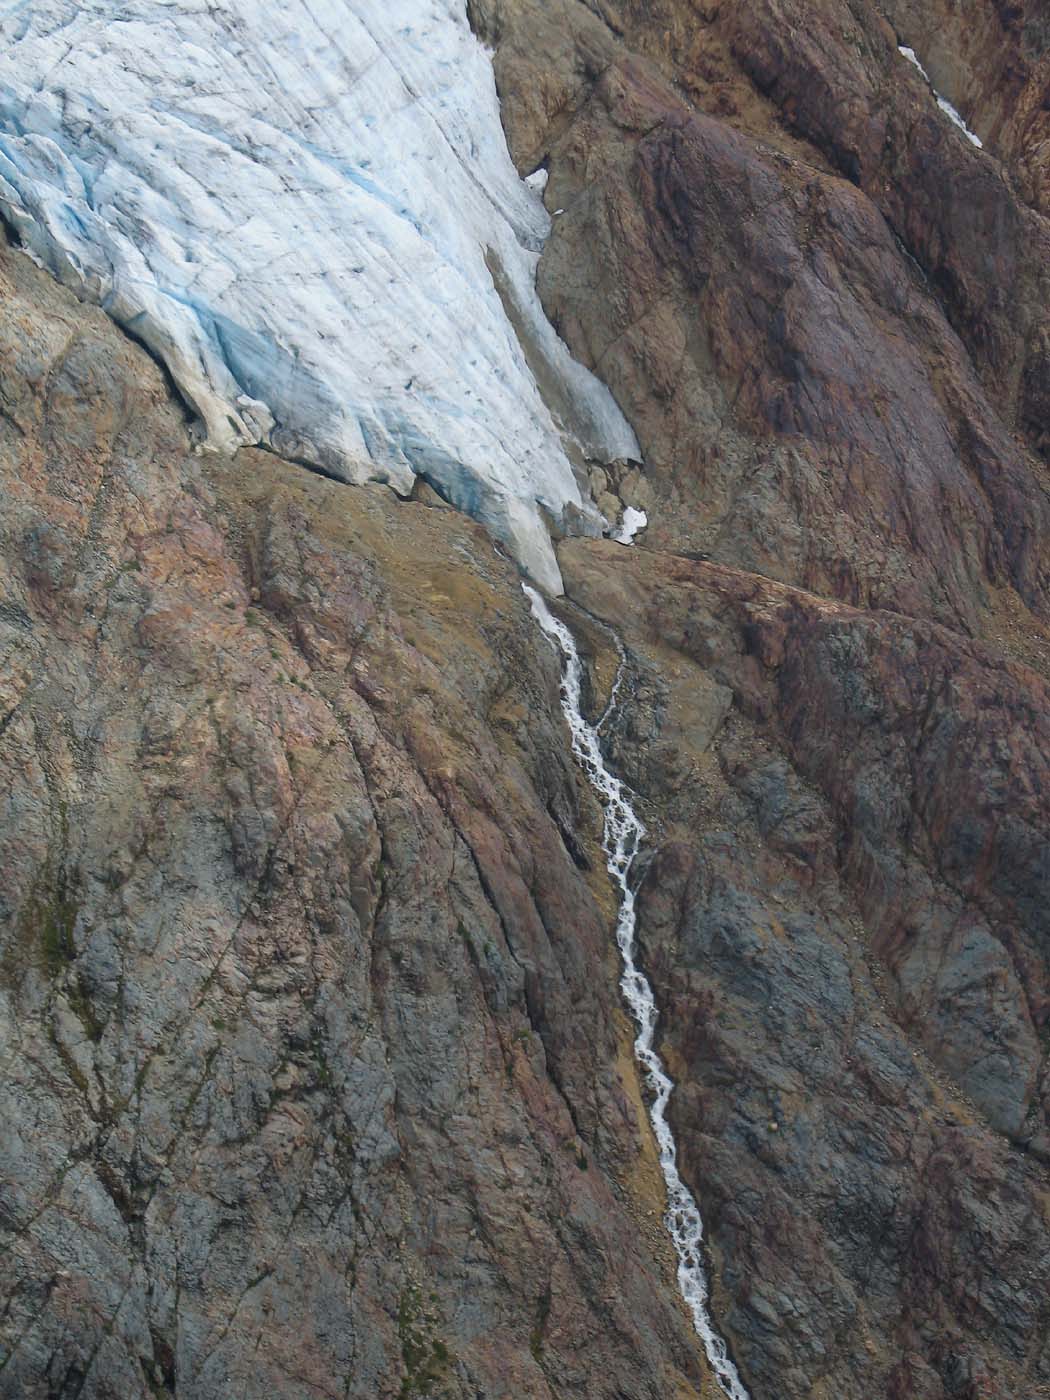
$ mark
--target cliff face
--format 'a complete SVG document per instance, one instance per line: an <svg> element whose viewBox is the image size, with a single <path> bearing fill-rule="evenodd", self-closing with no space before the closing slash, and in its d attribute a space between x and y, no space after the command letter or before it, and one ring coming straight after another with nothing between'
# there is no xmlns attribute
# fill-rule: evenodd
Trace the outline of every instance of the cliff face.
<svg viewBox="0 0 1050 1400"><path fill-rule="evenodd" d="M645 479L628 483L653 522L634 553L577 541L559 551L569 598L619 630L634 659L634 683L611 740L614 759L651 804L655 852L640 899L642 943L664 1012L663 1048L679 1081L674 1123L712 1234L720 1316L755 1395L984 1396L1047 1394L1048 959L1047 662L1047 223L1038 192L1046 160L1033 93L1046 91L1037 17L977 3L953 8L785 3L543 6L496 0L476 5L478 23L493 41L510 145L523 167L549 166L548 204L561 208L539 270L545 305L573 349L609 383L636 426L646 459ZM979 150L945 115L899 45L915 47L935 86L985 142Z"/></svg>
<svg viewBox="0 0 1050 1400"><path fill-rule="evenodd" d="M993 588L1006 586L1042 619L1047 609L1048 498L1045 466L1036 454L1045 428L1048 233L1045 219L1017 199L994 154L973 148L943 115L874 6L759 4L603 8L604 25L582 3L568 7L574 23L524 2L479 6L494 37L511 147L523 166L549 161L548 204L563 208L541 260L541 287L548 310L576 352L604 376L638 428L656 508L649 546L692 551L865 606L886 606L978 631Z"/></svg>
<svg viewBox="0 0 1050 1400"><path fill-rule="evenodd" d="M14 251L0 256L0 358L4 476L2 921L4 1302L0 1388L4 1396L374 1396L589 1393L694 1394L699 1380L696 1342L675 1297L654 1166L629 1061L607 928L609 892L591 864L598 817L569 759L557 704L554 659L531 623L515 570L466 518L366 488L350 490L258 452L227 461L191 455L183 417L149 359Z"/></svg>
<svg viewBox="0 0 1050 1400"><path fill-rule="evenodd" d="M553 227L537 275L550 320L627 413L646 460L591 473L592 489L648 511L650 527L632 551L591 539L562 542L557 558L601 713L622 637L628 666L606 733L613 762L641 796L651 837L639 903L642 955L662 1009L658 1047L679 1084L670 1107L684 1171L708 1222L715 1313L754 1400L973 1400L1050 1395L1050 636L1050 390L1045 23L1035 6L612 0L472 0L471 22L493 49L508 143L523 174L544 165ZM530 619L517 574L480 527L436 502L327 481L264 451L197 457L170 388L145 354L13 250L0 253L0 655L2 1086L0 1396L666 1396L714 1392L676 1289L653 1153L620 1006L596 807L568 752L553 656ZM902 43L985 144L977 150L941 112Z"/></svg>
<svg viewBox="0 0 1050 1400"><path fill-rule="evenodd" d="M1050 1372L1046 1326L1049 1291L1047 1001L1047 684L1032 672L928 622L856 609L719 566L635 552L626 562L579 543L561 554L571 595L604 619L616 616L636 656L635 684L613 747L618 762L654 806L661 834L640 898L643 949L664 1013L664 1048L678 1080L673 1121L720 1257L720 1314L756 1395L1012 1396L1045 1394Z"/></svg>

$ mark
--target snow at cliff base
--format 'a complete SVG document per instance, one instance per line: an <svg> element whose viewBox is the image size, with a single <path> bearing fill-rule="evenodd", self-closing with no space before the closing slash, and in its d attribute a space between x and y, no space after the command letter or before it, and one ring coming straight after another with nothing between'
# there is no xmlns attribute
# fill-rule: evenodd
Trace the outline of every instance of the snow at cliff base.
<svg viewBox="0 0 1050 1400"><path fill-rule="evenodd" d="M252 0L0 0L0 210L33 255L80 295L96 301L163 360L215 449L259 441L350 481L381 480L406 493L421 474L454 504L485 521L541 585L557 590L560 580L539 505L555 516L583 503L569 457L577 451L602 459L638 455L634 437L605 388L570 356L543 314L534 287L535 266L550 225L536 181L520 180L507 153L489 55L468 28L464 0L289 0L277 6ZM556 387L556 422L536 380Z"/></svg>

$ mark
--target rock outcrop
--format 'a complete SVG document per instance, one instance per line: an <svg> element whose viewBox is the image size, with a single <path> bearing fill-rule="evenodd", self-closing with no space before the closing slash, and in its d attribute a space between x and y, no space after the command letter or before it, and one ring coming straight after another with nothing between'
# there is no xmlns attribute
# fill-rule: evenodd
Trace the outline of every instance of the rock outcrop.
<svg viewBox="0 0 1050 1400"><path fill-rule="evenodd" d="M0 1395L108 1397L597 1395L686 1396L700 1385L699 1348L675 1293L671 1260L658 1225L659 1181L624 1040L593 808L562 736L554 659L532 624L515 569L468 519L372 488L344 488L258 451L227 460L193 456L183 416L148 357L16 253L0 253L0 393L3 466L0 893L2 1046Z"/></svg>
<svg viewBox="0 0 1050 1400"><path fill-rule="evenodd" d="M1050 298L1047 221L1015 197L990 151L976 151L944 116L874 10L752 3L730 6L604 6L604 25L581 3L567 7L574 21L522 0L493 0L482 20L500 43L496 61L512 150L522 164L549 163L548 204L564 208L541 259L540 284L548 311L575 351L607 380L639 433L655 505L648 546L691 551L864 606L890 607L979 631L993 591L1007 585L1042 619L1047 608L1050 503L1043 464L1015 430L1030 430L1033 447L1041 445L1047 380L1042 356Z"/></svg>
<svg viewBox="0 0 1050 1400"><path fill-rule="evenodd" d="M597 715L605 710L622 641L627 669L604 729L613 762L640 796L650 836L639 900L641 954L661 1008L659 1050L679 1085L670 1105L683 1169L708 1222L714 1314L754 1400L1029 1400L1050 1395L1050 321L1046 24L1035 2L847 0L470 0L471 23L492 49L509 146L522 174L544 167L552 230L537 271L545 310L575 355L611 388L645 455L588 472L595 500L647 512L638 544L564 539L557 556ZM336 484L253 448L228 461L194 455L177 401L145 353L7 249L0 254L1 857L0 978L4 1035L0 1396L658 1397L715 1393L677 1293L650 1141L619 1001L597 811L571 760L552 655L530 620L516 571L479 527L437 501ZM940 110L902 43L985 143L977 149Z"/></svg>
<svg viewBox="0 0 1050 1400"><path fill-rule="evenodd" d="M561 551L571 597L620 629L636 659L632 692L612 745L618 763L653 806L656 848L639 901L644 954L664 1012L664 1049L678 1080L674 1124L718 1249L722 1318L756 1394L922 1397L1043 1395L1049 1383L1050 1217L1045 1196L1050 1146L1046 1033L1050 971L1046 882L1050 873L1049 690L1041 677L933 624L848 607L725 568L637 551L611 559L612 547L578 543Z"/></svg>
<svg viewBox="0 0 1050 1400"><path fill-rule="evenodd" d="M987 3L954 8L785 3L534 6L527 0L477 0L477 22L493 42L511 147L522 166L548 165L548 203L563 208L540 266L544 304L572 347L608 381L636 427L647 461L639 502L651 516L641 549L567 543L559 553L570 599L619 631L633 659L633 683L613 742L615 759L651 805L654 851L640 906L644 950L665 1012L662 1048L679 1079L675 1127L712 1230L720 1316L756 1396L983 1396L1048 1394L1046 1241L1048 1025L1047 596L1046 360L1048 226L1036 192L1046 157L1030 113L1041 70L1032 52L1032 22ZM935 83L985 140L978 151L945 116L898 45L915 45Z"/></svg>

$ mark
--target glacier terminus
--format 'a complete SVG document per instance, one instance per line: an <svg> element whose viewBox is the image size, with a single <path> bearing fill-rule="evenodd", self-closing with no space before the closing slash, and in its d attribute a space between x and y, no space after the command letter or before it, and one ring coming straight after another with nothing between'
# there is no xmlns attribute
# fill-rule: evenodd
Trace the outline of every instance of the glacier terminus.
<svg viewBox="0 0 1050 1400"><path fill-rule="evenodd" d="M213 449L258 443L350 482L382 481L405 495L420 476L453 504L484 521L540 585L558 592L561 580L543 516L600 519L578 483L572 461L638 456L635 437L605 387L571 356L546 319L535 290L535 268L551 222L541 200L542 179L521 180L507 151L490 57L469 28L464 0L292 0L278 6L243 0L216 5L190 0L4 0L0 5L0 211L30 253L83 298L96 302L163 361ZM545 402L536 380L558 384L556 411Z"/></svg>

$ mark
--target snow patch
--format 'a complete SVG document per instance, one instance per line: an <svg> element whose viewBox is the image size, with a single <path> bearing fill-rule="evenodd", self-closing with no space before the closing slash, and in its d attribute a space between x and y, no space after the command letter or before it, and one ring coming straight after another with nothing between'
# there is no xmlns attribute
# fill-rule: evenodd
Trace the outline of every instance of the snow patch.
<svg viewBox="0 0 1050 1400"><path fill-rule="evenodd" d="M631 545L638 533L648 526L648 518L645 511L628 506L623 514L619 529L612 537L615 541L624 545Z"/></svg>
<svg viewBox="0 0 1050 1400"><path fill-rule="evenodd" d="M535 288L535 268L551 223L536 189L518 178L506 148L490 57L468 27L464 0L227 0L221 6L190 0L0 0L0 207L31 253L80 296L98 303L164 361L215 450L262 442L349 481L383 480L404 494L422 473L454 504L482 519L544 588L560 591L560 575L539 507L556 517L584 504L567 454L565 425L552 417L502 305L490 268L498 264L543 381L559 381L582 449L600 460L639 455L636 440L605 387L572 358L543 313Z"/></svg>
<svg viewBox="0 0 1050 1400"><path fill-rule="evenodd" d="M965 122L955 107L939 94L933 86L928 74L914 50L904 45L898 45L899 51L919 72L930 88L938 106L963 133L972 144L978 148L984 148L980 138L968 128Z"/></svg>

